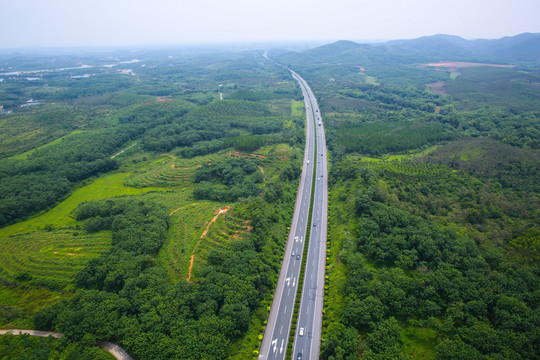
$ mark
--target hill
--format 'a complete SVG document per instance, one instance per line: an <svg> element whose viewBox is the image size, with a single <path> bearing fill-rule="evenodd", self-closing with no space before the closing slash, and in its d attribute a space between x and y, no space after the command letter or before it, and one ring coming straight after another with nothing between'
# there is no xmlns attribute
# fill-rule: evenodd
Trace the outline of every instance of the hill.
<svg viewBox="0 0 540 360"><path fill-rule="evenodd" d="M301 56L303 63L336 63L353 65L359 63L367 64L412 63L427 61L476 61L505 62L538 62L540 58L540 33L525 33L492 40L485 39L469 40L453 35L440 34L407 40L394 40L383 43L370 45L341 40L336 42L299 53L290 52L280 56L280 60L289 63L297 62Z"/></svg>

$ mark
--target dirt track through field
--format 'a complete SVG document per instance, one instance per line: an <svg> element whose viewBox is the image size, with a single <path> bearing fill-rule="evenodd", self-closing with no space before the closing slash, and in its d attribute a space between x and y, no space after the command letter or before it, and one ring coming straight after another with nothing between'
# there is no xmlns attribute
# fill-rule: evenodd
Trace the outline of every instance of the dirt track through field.
<svg viewBox="0 0 540 360"><path fill-rule="evenodd" d="M230 208L231 207L227 206L222 209L221 208L216 211L216 214L208 224L200 237L199 241L198 241L193 250L192 253L190 260L190 265L188 271L188 276L186 280L191 283L190 278L191 280L192 271L194 263L194 255L197 248L199 244L201 239L203 239L206 235L211 225L216 221L220 214L223 214L227 212Z"/></svg>
<svg viewBox="0 0 540 360"><path fill-rule="evenodd" d="M182 209L188 206L196 205L198 203L189 203L191 204L184 205L176 209L169 213L169 216L173 215L173 214Z"/></svg>

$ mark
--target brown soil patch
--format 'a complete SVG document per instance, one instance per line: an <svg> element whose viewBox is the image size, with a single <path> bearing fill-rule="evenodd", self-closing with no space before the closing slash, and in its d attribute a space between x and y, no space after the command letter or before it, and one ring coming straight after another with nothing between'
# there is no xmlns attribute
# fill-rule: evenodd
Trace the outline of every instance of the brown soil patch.
<svg viewBox="0 0 540 360"><path fill-rule="evenodd" d="M160 155L163 156L168 156L173 159L176 159L176 157L171 154L167 153L163 153L163 154Z"/></svg>
<svg viewBox="0 0 540 360"><path fill-rule="evenodd" d="M186 280L189 282L191 282L190 280L192 272L192 270L194 263L194 254L192 253L190 260L190 265L188 271L188 276Z"/></svg>
<svg viewBox="0 0 540 360"><path fill-rule="evenodd" d="M244 223L246 226L246 232L251 233L253 228L253 226L249 225L251 221L249 220L245 220Z"/></svg>
<svg viewBox="0 0 540 360"><path fill-rule="evenodd" d="M216 221L220 214L225 213L231 208L228 206L227 206L222 209L218 209L215 214L216 214L208 224L206 228L203 232L200 238L201 239L205 237L212 223L213 223Z"/></svg>
<svg viewBox="0 0 540 360"><path fill-rule="evenodd" d="M175 166L174 163L173 165L172 163L171 168L173 168L174 170Z"/></svg>
<svg viewBox="0 0 540 360"><path fill-rule="evenodd" d="M172 101L172 99L159 99L156 101L161 103L164 102Z"/></svg>
<svg viewBox="0 0 540 360"><path fill-rule="evenodd" d="M220 214L223 214L227 212L230 208L231 207L227 206L222 209L218 209L215 213L215 215L212 219L208 224L202 234L199 240L193 249L190 261L190 265L188 269L188 276L186 280L190 282L193 267L194 263L194 254L199 244L201 239L205 237L211 225L216 221Z"/></svg>

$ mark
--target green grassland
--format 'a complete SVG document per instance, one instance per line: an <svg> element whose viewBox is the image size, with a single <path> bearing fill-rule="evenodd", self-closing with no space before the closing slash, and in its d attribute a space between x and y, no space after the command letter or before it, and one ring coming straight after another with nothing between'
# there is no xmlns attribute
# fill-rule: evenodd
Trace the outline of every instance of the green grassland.
<svg viewBox="0 0 540 360"><path fill-rule="evenodd" d="M53 290L63 290L68 288L77 272L81 270L85 263L110 247L111 239L110 233L104 232L89 234L72 229L63 229L48 231L38 231L2 238L0 257L4 274L9 274L9 278L35 287L46 287Z"/></svg>
<svg viewBox="0 0 540 360"><path fill-rule="evenodd" d="M31 320L33 314L41 308L49 305L62 298L70 297L74 277L83 267L85 263L110 247L111 237L109 232L102 232L88 235L84 230L78 228L78 224L73 215L74 210L81 202L118 196L142 194L155 189L151 188L140 189L127 187L123 184L130 174L117 173L101 177L87 185L75 190L71 196L47 212L27 220L0 229L0 278L3 282L0 286L0 303L5 304L2 308L4 322L0 322L0 327L32 327Z"/></svg>
<svg viewBox="0 0 540 360"><path fill-rule="evenodd" d="M135 195L144 193L149 191L156 190L156 188L149 188L141 189L130 187L124 185L125 180L129 177L129 174L117 173L116 174L106 175L97 179L89 184L76 190L65 200L50 210L42 214L25 221L0 229L0 238L10 236L14 234L41 230L47 227L57 228L64 227L72 227L76 225L72 213L81 202L110 197L124 195Z"/></svg>
<svg viewBox="0 0 540 360"><path fill-rule="evenodd" d="M294 116L302 116L304 112L304 102L302 101L295 101L293 100L291 104L291 115Z"/></svg>
<svg viewBox="0 0 540 360"><path fill-rule="evenodd" d="M220 209L221 204L210 202L191 202L178 206L175 213L171 215L171 222L168 239L164 245L156 259L158 264L167 269L171 279L175 282L187 279L191 255L195 255L210 238L201 239L201 236L207 225L214 216L215 211ZM201 259L197 255L197 264ZM196 278L195 273L193 273L191 278ZM218 226L215 222L212 226Z"/></svg>
<svg viewBox="0 0 540 360"><path fill-rule="evenodd" d="M152 159L143 164L137 164L138 166L133 169L133 174L124 182L128 186L139 188L152 187L163 187L172 188L191 184L191 179L196 169L204 164L213 163L224 159L230 156L225 150L224 152L216 153L203 156L198 156L190 159L178 158L170 154L162 154L160 157Z"/></svg>

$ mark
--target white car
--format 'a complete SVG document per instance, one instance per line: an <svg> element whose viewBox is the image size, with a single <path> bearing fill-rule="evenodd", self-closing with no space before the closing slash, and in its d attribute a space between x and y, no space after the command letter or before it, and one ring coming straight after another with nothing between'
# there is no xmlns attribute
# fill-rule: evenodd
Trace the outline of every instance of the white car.
<svg viewBox="0 0 540 360"><path fill-rule="evenodd" d="M299 330L299 336L303 336L304 334L304 329L302 326Z"/></svg>

